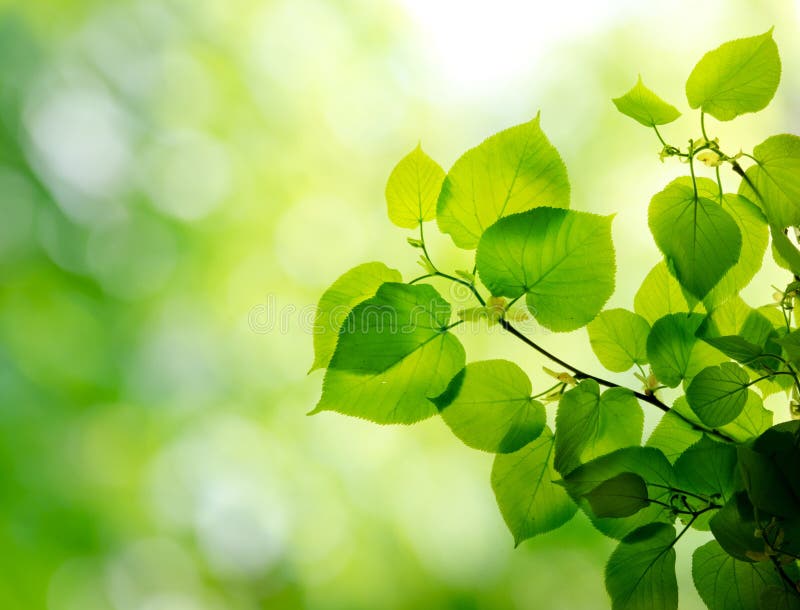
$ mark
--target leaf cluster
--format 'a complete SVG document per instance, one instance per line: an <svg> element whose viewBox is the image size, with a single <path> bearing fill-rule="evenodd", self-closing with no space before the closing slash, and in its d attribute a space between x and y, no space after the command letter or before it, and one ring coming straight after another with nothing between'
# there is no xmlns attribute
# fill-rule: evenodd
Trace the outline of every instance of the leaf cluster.
<svg viewBox="0 0 800 610"><path fill-rule="evenodd" d="M710 531L710 540L693 553L693 579L700 596L711 610L800 608L797 561L800 549L800 420L775 425L762 400L772 393L784 393L791 409L800 401L800 334L793 311L800 287L800 254L795 243L800 220L800 137L788 134L771 136L748 153L731 154L706 132L707 115L723 122L764 108L775 94L782 70L772 32L728 42L703 56L685 82L689 107L699 110L699 135L683 147L667 143L658 128L678 120L681 112L646 87L641 77L630 91L613 101L619 111L654 131L661 144L661 159L686 163L689 174L667 184L648 203L648 225L663 259L648 273L629 308L604 309L616 286L612 218L571 209L568 170L541 128L540 117L497 133L461 156L447 173L418 146L392 170L385 190L389 217L397 226L419 232L408 243L419 252L423 274L404 283L399 272L381 263L366 263L343 274L321 298L316 318L314 367L326 369L321 399L313 412L334 411L384 424L409 424L437 415L468 447L495 454L490 484L516 544L565 524L581 509L603 533L619 541L606 566L606 585L614 610L677 609L675 546L689 528ZM507 359L468 362L456 328L465 321L497 325L550 361L553 384L535 389L523 368ZM629 388L576 368L523 333L514 323L527 316L554 333L587 329L589 344L604 368L615 373L634 372L641 386ZM770 241L774 259L790 273L774 301L751 307L738 294L757 274ZM424 235L424 224L434 222L456 247L474 252L474 269L444 272L432 261ZM436 278L466 287L476 305L458 312L429 282ZM664 413L650 437L643 440L644 405ZM733 192L723 188L723 170L736 181ZM713 179L696 175L700 165L711 168Z"/></svg>

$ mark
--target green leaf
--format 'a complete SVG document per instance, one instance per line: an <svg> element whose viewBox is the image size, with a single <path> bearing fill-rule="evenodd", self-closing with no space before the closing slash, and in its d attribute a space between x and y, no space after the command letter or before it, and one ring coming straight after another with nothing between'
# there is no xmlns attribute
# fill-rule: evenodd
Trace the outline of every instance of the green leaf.
<svg viewBox="0 0 800 610"><path fill-rule="evenodd" d="M637 121L643 125L649 127L671 123L679 117L681 113L673 106L664 101L644 85L640 75L635 86L624 95L612 100L619 111Z"/></svg>
<svg viewBox="0 0 800 610"><path fill-rule="evenodd" d="M706 368L699 373L688 386L686 393L686 399L693 411L705 425L711 428L715 428L733 421L742 411L747 401L750 382L748 374L739 366L733 363L726 362L716 366Z"/></svg>
<svg viewBox="0 0 800 610"><path fill-rule="evenodd" d="M793 244L784 231L773 225L769 228L772 239L773 253L773 257L780 266L789 270L795 275L800 275L800 250Z"/></svg>
<svg viewBox="0 0 800 610"><path fill-rule="evenodd" d="M554 331L571 331L585 325L595 317L613 292L615 268L614 250L611 238L611 218L582 212L545 207L540 208L503 218L486 230L478 247L476 262L480 278L493 295L515 298L525 295L529 311L540 324Z"/></svg>
<svg viewBox="0 0 800 610"><path fill-rule="evenodd" d="M773 413L771 410L764 408L762 399L756 392L748 392L748 397L744 408L738 417L733 421L719 429L739 442L745 442L759 435L771 426L773 422Z"/></svg>
<svg viewBox="0 0 800 610"><path fill-rule="evenodd" d="M416 228L422 222L433 219L436 214L436 205L445 175L444 170L423 151L420 144L397 164L391 173L386 186L385 194L389 218L395 225L405 228Z"/></svg>
<svg viewBox="0 0 800 610"><path fill-rule="evenodd" d="M670 495L669 487L674 486L672 468L663 453L655 448L647 447L627 447L599 457L577 468L564 477L563 483L569 493L587 514L598 529L605 534L620 539L635 529L653 521L673 522L674 518L670 510L656 503L632 516L623 518L603 518L594 514L585 496L600 484L622 473L629 472L639 476L648 484L648 497L659 502L668 503Z"/></svg>
<svg viewBox="0 0 800 610"><path fill-rule="evenodd" d="M794 364L800 364L800 329L797 329L790 332L784 336L775 340L777 344L781 346L784 354L789 361Z"/></svg>
<svg viewBox="0 0 800 610"><path fill-rule="evenodd" d="M379 423L412 423L436 414L437 410L430 398L442 393L454 375L464 366L465 354L459 341L445 329L450 316L450 306L431 286L384 283L373 297L356 306L343 324L338 343L324 380L322 396L313 413L329 410L360 417Z"/></svg>
<svg viewBox="0 0 800 610"><path fill-rule="evenodd" d="M360 265L350 270L337 279L330 288L323 293L316 310L313 339L315 356L310 372L327 366L334 352L341 326L354 306L372 296L384 282L402 282L401 273L378 262L373 262Z"/></svg>
<svg viewBox="0 0 800 610"><path fill-rule="evenodd" d="M662 260L651 269L636 294L634 300L634 311L641 316L651 325L664 316L672 313L689 312L690 308L678 282L668 271L666 262Z"/></svg>
<svg viewBox="0 0 800 610"><path fill-rule="evenodd" d="M496 455L491 475L491 483L502 515L517 545L528 538L556 529L570 520L578 509L562 487L554 483L556 476L553 466L554 435L546 426L544 430L536 440L514 453Z"/></svg>
<svg viewBox="0 0 800 610"><path fill-rule="evenodd" d="M677 387L686 376L693 348L697 340L694 334L704 319L704 315L679 313L666 315L655 322L647 339L647 353L653 371L659 381L670 387Z"/></svg>
<svg viewBox="0 0 800 610"><path fill-rule="evenodd" d="M790 479L785 478L779 469L777 462L768 456L753 450L745 446L739 446L737 450L739 467L742 479L749 498L754 507L763 512L780 517L792 518L800 514L800 501L792 492ZM794 472L791 476L796 477L798 473Z"/></svg>
<svg viewBox="0 0 800 610"><path fill-rule="evenodd" d="M531 385L528 376L514 363L504 360L489 360L469 364L454 377L443 394L434 400L444 421L458 438L471 448L496 453L509 453L517 451L538 437L546 424L546 413L542 403L531 399Z"/></svg>
<svg viewBox="0 0 800 610"><path fill-rule="evenodd" d="M792 134L780 134L769 138L754 148L753 153L757 163L746 170L746 176L755 187L755 193L746 180L742 181L738 192L762 207L769 223L780 229L790 226L800 225L800 207L797 203L800 199L800 137Z"/></svg>
<svg viewBox="0 0 800 610"><path fill-rule="evenodd" d="M611 388L600 394L599 386L595 380L587 379L563 395L559 404L556 421L556 440L555 467L562 475L567 474L585 462L624 447L641 444L644 415L641 407L631 391L624 388Z"/></svg>
<svg viewBox="0 0 800 610"><path fill-rule="evenodd" d="M589 503L593 513L599 517L610 517L617 518L630 516L649 506L646 482L636 473L625 472L605 481L593 489L584 496Z"/></svg>
<svg viewBox="0 0 800 610"><path fill-rule="evenodd" d="M707 198L695 194L689 178L678 178L670 183L666 188L652 198L648 213L649 226L659 248L664 253L668 266L683 287L697 299L703 299L733 266L738 262L742 247L741 231L732 216L717 203Z"/></svg>
<svg viewBox="0 0 800 610"><path fill-rule="evenodd" d="M601 312L594 320L589 323L587 328L592 349L600 361L608 370L616 372L625 372L636 364L642 365L647 363L647 352L646 347L647 337L650 331L650 325L641 315L619 308Z"/></svg>
<svg viewBox="0 0 800 610"><path fill-rule="evenodd" d="M710 521L710 528L716 540L729 555L741 561L750 562L762 561L766 559L765 550L765 544L762 538L756 536L756 531L759 529L755 521L752 505L744 492L739 492L718 511L714 514Z"/></svg>
<svg viewBox="0 0 800 610"><path fill-rule="evenodd" d="M674 470L677 488L707 496L711 496L717 494L726 501L731 497L737 483L737 460L736 447L729 443L723 443L712 440L704 434L699 441L687 449L674 463Z"/></svg>
<svg viewBox="0 0 800 610"><path fill-rule="evenodd" d="M761 267L768 242L768 229L765 218L761 210L751 201L741 195L725 194L722 201L721 208L731 216L738 226L742 237L741 253L738 262L726 272L722 279L716 284L704 299L705 306L709 309L713 309L738 293L747 286Z"/></svg>
<svg viewBox="0 0 800 610"><path fill-rule="evenodd" d="M763 432L752 445L752 449L770 458L775 466L775 471L781 474L786 481L785 490L794 495L795 499L800 499L800 479L797 475L800 470L800 419L780 423ZM796 516L800 517L800 510Z"/></svg>
<svg viewBox="0 0 800 610"><path fill-rule="evenodd" d="M697 591L709 610L753 610L757 608L761 595L771 586L780 586L781 582L772 566L765 564L756 564L737 560L726 553L719 543L713 540L694 550L692 561L692 576Z"/></svg>
<svg viewBox="0 0 800 610"><path fill-rule="evenodd" d="M461 156L446 175L437 204L437 221L441 231L450 235L458 248L475 249L485 229L502 217L542 206L561 208L569 207L570 186L565 165L558 153L540 128L540 118L538 114L532 121L501 131Z"/></svg>
<svg viewBox="0 0 800 610"><path fill-rule="evenodd" d="M647 441L646 446L661 450L669 461L673 463L691 446L702 438L702 432L693 428L690 424L680 417L675 411L671 410L663 415Z"/></svg>
<svg viewBox="0 0 800 610"><path fill-rule="evenodd" d="M772 586L763 592L760 598L759 610L800 610L800 595L792 591L782 583L780 585Z"/></svg>
<svg viewBox="0 0 800 610"><path fill-rule="evenodd" d="M714 309L698 330L697 336L731 358L754 368L762 368L766 365L773 367L779 362L769 354L779 354L779 348L774 342L776 333L771 322L760 312L749 307L739 296L730 299L718 308Z"/></svg>
<svg viewBox="0 0 800 610"><path fill-rule="evenodd" d="M728 121L742 114L758 111L766 107L773 97L780 81L781 65L777 47L770 31L757 36L730 41L709 52L700 60L691 73L686 84L686 94L691 108L699 108L721 121Z"/></svg>
<svg viewBox="0 0 800 610"><path fill-rule="evenodd" d="M605 574L606 588L611 598L613 610L678 610L678 591L675 570L676 555L673 547L676 539L675 529L670 525L659 523L652 523L636 530L624 538L613 552L606 567Z"/></svg>

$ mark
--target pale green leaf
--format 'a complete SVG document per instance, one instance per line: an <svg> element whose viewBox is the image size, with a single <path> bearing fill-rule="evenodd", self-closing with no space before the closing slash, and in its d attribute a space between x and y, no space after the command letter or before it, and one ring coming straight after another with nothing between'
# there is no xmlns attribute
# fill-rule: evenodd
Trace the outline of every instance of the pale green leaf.
<svg viewBox="0 0 800 610"><path fill-rule="evenodd" d="M602 364L610 371L621 372L627 371L636 364L642 365L647 363L647 354L646 347L647 337L650 331L650 325L641 315L619 308L603 311L592 321L587 326L591 347Z"/></svg>
<svg viewBox="0 0 800 610"><path fill-rule="evenodd" d="M577 507L563 488L553 481L558 477L553 468L554 436L546 426L541 435L535 440L515 453L496 455L491 475L491 482L500 511L517 545L528 538L556 529L571 519L577 511Z"/></svg>
<svg viewBox="0 0 800 610"><path fill-rule="evenodd" d="M612 610L678 610L678 591L675 570L676 553L673 547L676 536L674 527L661 523L652 523L636 530L624 538L613 552L606 567L605 575L606 587L612 601Z"/></svg>
<svg viewBox="0 0 800 610"><path fill-rule="evenodd" d="M703 299L723 277L739 260L742 246L741 232L733 217L716 202L701 196L696 197L690 181L679 177L652 198L648 213L649 227L660 250L664 253L668 266L683 287L697 299Z"/></svg>
<svg viewBox="0 0 800 610"><path fill-rule="evenodd" d="M632 89L622 96L612 100L615 105L620 112L632 118L643 125L649 127L671 123L680 116L680 112L673 106L662 99L644 85L640 76Z"/></svg>
<svg viewBox="0 0 800 610"><path fill-rule="evenodd" d="M436 414L438 410L430 399L442 393L455 374L464 366L465 355L461 343L445 328L450 316L450 305L430 286L384 283L375 295L355 307L343 324L338 343L324 380L322 396L313 413L329 410L360 417L379 423L412 423Z"/></svg>
<svg viewBox="0 0 800 610"><path fill-rule="evenodd" d="M698 314L677 313L664 316L654 323L647 341L647 353L653 371L659 381L670 387L677 387L687 374L693 349L697 341L695 334L705 316Z"/></svg>
<svg viewBox="0 0 800 610"><path fill-rule="evenodd" d="M781 586L781 581L771 564L756 564L737 560L725 552L718 542L712 540L695 550L692 559L692 576L696 589L709 610L757 610L762 593L772 586Z"/></svg>
<svg viewBox="0 0 800 610"><path fill-rule="evenodd" d="M746 176L755 187L755 193L746 180L742 180L739 192L763 208L769 224L781 229L791 226L800 225L800 154L800 137L792 134L780 134L769 138L754 148L753 155L757 162L746 171Z"/></svg>
<svg viewBox="0 0 800 610"><path fill-rule="evenodd" d="M800 251L792 242L783 230L773 226L770 227L770 233L772 238L773 256L774 260L782 267L791 271L795 276L800 276Z"/></svg>
<svg viewBox="0 0 800 610"><path fill-rule="evenodd" d="M611 238L611 218L587 213L546 207L536 209L501 219L483 234L477 252L477 267L481 280L494 295L515 298L525 295L529 311L540 324L554 331L570 331L585 325L595 317L613 292L615 269L614 250Z"/></svg>
<svg viewBox="0 0 800 610"><path fill-rule="evenodd" d="M602 393L596 380L587 379L563 395L559 404L556 420L556 442L555 469L565 475L587 461L621 448L641 444L644 416L641 406L631 391L624 388L611 388Z"/></svg>
<svg viewBox="0 0 800 610"><path fill-rule="evenodd" d="M402 282L401 273L378 262L373 262L360 265L350 270L337 279L330 288L323 293L316 310L313 337L315 357L310 371L327 367L335 349L341 326L354 306L373 295L384 282Z"/></svg>
<svg viewBox="0 0 800 610"><path fill-rule="evenodd" d="M758 111L766 107L773 97L780 81L781 65L777 47L770 31L757 36L730 41L707 53L693 69L686 83L687 100L692 108L699 108L721 121L728 121L742 114Z"/></svg>
<svg viewBox="0 0 800 610"><path fill-rule="evenodd" d="M689 312L690 308L686 298L682 291L679 283L668 271L666 263L662 260L654 266L645 278L634 299L634 310L650 324L654 324L657 320L669 314L683 312Z"/></svg>
<svg viewBox="0 0 800 610"><path fill-rule="evenodd" d="M422 150L419 144L415 149L401 160L392 171L387 183L385 193L389 218L395 225L405 228L416 228L422 222L433 219L436 214L436 205L445 175L444 170Z"/></svg>
<svg viewBox="0 0 800 610"><path fill-rule="evenodd" d="M702 438L702 433L678 415L674 409L664 414L648 439L646 446L661 450L669 461L674 464L683 452Z"/></svg>
<svg viewBox="0 0 800 610"><path fill-rule="evenodd" d="M700 372L691 382L687 388L686 395L687 402L703 424L711 428L715 428L733 421L742 411L747 401L750 379L746 372L737 364L728 362L715 366L709 367Z"/></svg>
<svg viewBox="0 0 800 610"><path fill-rule="evenodd" d="M444 421L458 438L471 448L496 453L509 453L519 450L539 436L544 428L546 421L546 411L541 403L531 399L531 386L529 378L519 366L506 360L489 360L469 364L454 377L443 394L434 400Z"/></svg>
<svg viewBox="0 0 800 610"><path fill-rule="evenodd" d="M541 129L539 115L531 121L502 131L492 136L460 157L447 174L437 204L437 221L441 231L450 235L457 246L467 249L475 249L485 229L502 217L542 206L565 208L569 206L570 188L566 169L560 156Z"/></svg>

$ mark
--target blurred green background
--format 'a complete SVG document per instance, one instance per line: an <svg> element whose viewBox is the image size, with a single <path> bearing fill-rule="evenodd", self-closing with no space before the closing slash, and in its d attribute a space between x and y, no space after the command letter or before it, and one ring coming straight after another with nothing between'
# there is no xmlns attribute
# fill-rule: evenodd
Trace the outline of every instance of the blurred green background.
<svg viewBox="0 0 800 610"><path fill-rule="evenodd" d="M329 413L305 418L320 393L321 373L305 376L311 361L313 303L339 274L363 260L383 260L412 278L416 254L386 218L383 188L391 167L419 141L445 167L486 136L542 112L542 125L568 164L575 208L617 214L618 287L610 305L631 307L634 290L658 257L645 226L649 197L686 168L677 163L659 164L655 136L615 111L609 99L625 92L641 73L649 87L687 112L682 83L701 54L724 41L775 29L785 69L778 95L766 112L709 128L727 149L750 148L774 132L800 132L800 4L794 1L544 2L409 0L148 0L121 2L78 0L0 1L0 608L29 610L482 609L591 609L608 607L602 581L603 563L612 546L579 515L568 527L513 548L487 483L492 457L465 449L437 419L410 428L380 427ZM469 360L506 356L523 364L539 387L545 382L539 359L499 333L463 332ZM537 339L585 368L598 368L583 331ZM770 262L744 294L752 305L764 304L784 277ZM432 256L442 268L465 268L469 260L445 239L432 238ZM678 550L683 609L700 607L690 583L690 540ZM700 134L695 114L663 129L676 145ZM776 420L787 419L786 406L776 401Z"/></svg>

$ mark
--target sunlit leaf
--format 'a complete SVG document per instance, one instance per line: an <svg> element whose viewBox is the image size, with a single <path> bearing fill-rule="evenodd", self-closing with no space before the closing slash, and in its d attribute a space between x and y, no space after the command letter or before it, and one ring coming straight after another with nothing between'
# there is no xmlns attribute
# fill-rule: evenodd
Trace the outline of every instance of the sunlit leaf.
<svg viewBox="0 0 800 610"><path fill-rule="evenodd" d="M531 385L528 376L514 363L504 360L489 360L469 364L455 376L443 394L434 400L443 419L457 437L470 447L495 453L509 453L519 450L539 436L545 426L546 414L543 405L531 398Z"/></svg>
<svg viewBox="0 0 800 610"><path fill-rule="evenodd" d="M628 370L636 364L643 365L647 363L647 352L646 347L647 337L650 331L650 325L642 316L620 308L603 311L592 321L587 326L591 347L602 364L609 370L617 372L623 372Z"/></svg>
<svg viewBox="0 0 800 610"><path fill-rule="evenodd" d="M647 348L648 356L652 369L659 381L670 387L677 387L687 375L693 348L697 340L694 334L704 319L703 315L678 313L667 315L659 319L654 323L647 341Z"/></svg>
<svg viewBox="0 0 800 610"><path fill-rule="evenodd" d="M619 111L648 127L667 124L672 122L680 116L680 112L673 106L664 101L644 85L640 75L634 87L621 97L612 100Z"/></svg>
<svg viewBox="0 0 800 610"><path fill-rule="evenodd" d="M707 53L693 69L686 83L687 100L692 108L699 108L723 122L745 113L756 112L766 107L773 97L780 81L781 65L777 47L770 31L757 36L730 41Z"/></svg>
<svg viewBox="0 0 800 610"><path fill-rule="evenodd" d="M714 441L704 434L700 440L688 448L674 463L674 469L676 485L680 489L707 496L717 495L726 500L730 498L738 481L736 448L733 444Z"/></svg>
<svg viewBox="0 0 800 610"><path fill-rule="evenodd" d="M582 212L543 207L501 219L486 231L480 241L477 253L477 266L480 278L494 295L515 298L525 296L529 311L540 324L554 331L570 331L585 325L597 315L613 291L615 270L614 248L611 239L611 218Z"/></svg>
<svg viewBox="0 0 800 610"><path fill-rule="evenodd" d="M485 229L502 217L542 206L565 208L569 206L570 187L565 166L555 147L551 144L541 129L539 115L533 120L497 133L460 157L447 174L437 204L437 221L441 231L450 235L457 246L467 249L475 249Z"/></svg>
<svg viewBox="0 0 800 610"><path fill-rule="evenodd" d="M758 205L762 207L769 223L779 229L800 224L800 156L800 137L792 134L783 134L770 137L753 149L753 155L757 162L746 171L746 175L758 191L754 192L746 180L742 180L739 192Z"/></svg>
<svg viewBox="0 0 800 610"><path fill-rule="evenodd" d="M727 362L717 366L709 367L700 372L690 383L686 392L686 399L693 411L705 425L714 428L724 425L732 421L740 414L746 403L749 390L750 379L746 371L736 364Z"/></svg>
<svg viewBox="0 0 800 610"><path fill-rule="evenodd" d="M553 468L554 437L550 429L546 428L536 440L514 453L496 455L491 475L491 483L502 515L517 545L529 538L557 528L571 519L578 509L563 487L553 483L558 476Z"/></svg>
<svg viewBox="0 0 800 610"><path fill-rule="evenodd" d="M401 160L393 170L387 182L385 193L389 218L395 225L405 228L416 228L422 222L433 219L436 214L436 205L445 175L444 170L422 150L419 144L415 149Z"/></svg>
<svg viewBox="0 0 800 610"><path fill-rule="evenodd" d="M681 289L680 285L673 275L669 273L666 263L662 260L652 268L645 278L635 296L634 301L634 309L636 313L644 318L651 325L661 318L672 313L689 312L690 308L686 298Z"/></svg>

